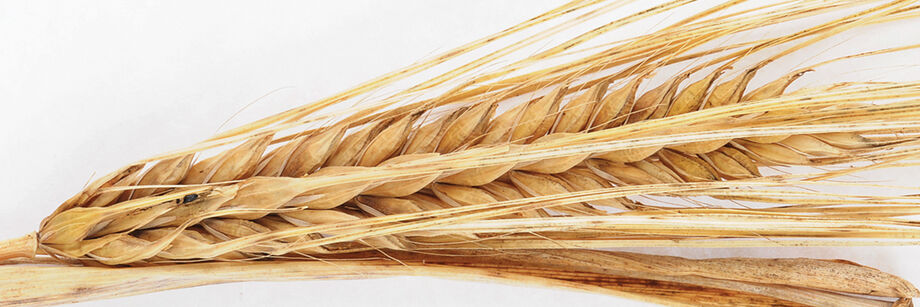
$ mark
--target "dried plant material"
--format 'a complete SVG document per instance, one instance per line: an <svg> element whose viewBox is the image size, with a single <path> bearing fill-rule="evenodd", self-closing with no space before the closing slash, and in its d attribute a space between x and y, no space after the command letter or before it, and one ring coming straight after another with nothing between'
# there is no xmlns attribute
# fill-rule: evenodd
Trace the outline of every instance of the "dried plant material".
<svg viewBox="0 0 920 307"><path fill-rule="evenodd" d="M194 146L132 164L92 182L47 217L36 234L0 243L0 260L46 263L52 258L65 263L51 266L1 266L0 277L0 304L56 303L229 281L415 275L495 280L591 291L665 304L724 306L906 306L918 290L901 278L850 262L808 259L693 259L595 250L614 247L747 247L918 244L920 206L916 194L882 193L891 186L876 185L866 194L822 193L807 186L866 187L839 179L862 171L913 166L920 153L920 82L816 81L790 93L786 89L804 73L834 62L916 49L919 45L893 47L784 69L786 74L755 89L748 86L756 74L779 59L854 28L920 16L920 8L910 2L786 2L741 9L737 0L716 5L640 36L610 42L604 32L684 8L685 1L668 2L613 20L562 41L555 37L621 7L620 2L574 1L502 32L321 100L222 133ZM485 46L498 47L487 54L402 89L398 81ZM793 32L771 31L755 39L736 34L794 24L813 17L824 21ZM548 28L502 47L500 39L542 23ZM783 168L780 175L761 174L761 167L802 166L814 169ZM393 94L354 102L381 88ZM548 44L537 53L518 52L540 43ZM656 74L664 82L643 84ZM724 37L742 41L722 45ZM668 201L675 197L694 206Z"/></svg>
<svg viewBox="0 0 920 307"><path fill-rule="evenodd" d="M510 176L512 183L519 188L525 195L534 196L561 194L574 189L561 179L548 175L514 171ZM578 215L605 215L604 211L592 207L586 204L574 204L570 205L553 207L553 209L567 214Z"/></svg>
<svg viewBox="0 0 920 307"><path fill-rule="evenodd" d="M780 144L797 151L803 153L815 156L840 156L846 154L846 150L836 147L830 145L821 141L814 136L806 135L793 135L779 142Z"/></svg>
<svg viewBox="0 0 920 307"><path fill-rule="evenodd" d="M747 70L730 80L717 85L713 89L710 93L706 101L706 108L723 106L737 103L742 100L742 95L749 82L754 76L759 67L755 67Z"/></svg>
<svg viewBox="0 0 920 307"><path fill-rule="evenodd" d="M515 168L519 170L551 174L564 172L585 160L590 155L585 154L581 155L543 160ZM539 138L534 141L534 144L538 144L542 142L547 142L558 139L567 137L570 134L564 133L554 133Z"/></svg>
<svg viewBox="0 0 920 307"><path fill-rule="evenodd" d="M398 214L407 213L420 212L424 210L418 206L416 206L414 202L406 199L378 197L365 197L363 196L356 198L356 202L361 206L367 206L380 215Z"/></svg>
<svg viewBox="0 0 920 307"><path fill-rule="evenodd" d="M685 180L690 181L700 181L717 180L716 172L706 163L701 159L697 157L684 155L671 150L662 150L659 154L661 160L678 174Z"/></svg>
<svg viewBox="0 0 920 307"><path fill-rule="evenodd" d="M362 181L329 186L307 190L301 190L302 195L287 201L284 206L295 207L301 207L313 209L328 209L333 208L341 204L358 195L373 183L369 181ZM337 167L327 167L318 171L312 175L318 177L330 174L344 174L361 172L361 168Z"/></svg>
<svg viewBox="0 0 920 307"><path fill-rule="evenodd" d="M590 126L591 130L599 130L608 127L615 127L620 125L628 119L628 112L633 109L634 101L638 88L643 78L637 77L636 78L619 88L612 91L608 94L600 101L594 118Z"/></svg>
<svg viewBox="0 0 920 307"><path fill-rule="evenodd" d="M746 150L752 154L754 158L763 162L784 165L806 165L810 163L810 161L807 156L796 152L782 145L767 143L767 144L744 140L740 140L738 141L739 148Z"/></svg>
<svg viewBox="0 0 920 307"><path fill-rule="evenodd" d="M564 181L564 182L570 191L584 191L608 188L611 187L610 183L592 172L591 170L584 168L575 168L556 175L556 177ZM589 202L592 205L612 208L625 209L630 209L622 199L602 199Z"/></svg>
<svg viewBox="0 0 920 307"><path fill-rule="evenodd" d="M763 100L773 98L780 96L791 83L810 70L806 70L804 71L798 71L771 82L751 92L741 99L742 101L757 100ZM753 137L745 138L749 141L766 144L779 142L789 137L789 135L774 135L776 136ZM774 115L786 114L796 112L796 110L788 110L784 111L769 111L765 114Z"/></svg>
<svg viewBox="0 0 920 307"><path fill-rule="evenodd" d="M664 147L660 146L652 146L650 147L642 147L613 151L595 155L594 157L596 158L614 162L626 163L640 161L646 159L659 151Z"/></svg>
<svg viewBox="0 0 920 307"><path fill-rule="evenodd" d="M518 188L511 184L499 181L495 181L480 187L494 196L497 200L506 201L522 199L526 197ZM521 216L531 218L548 217L549 215L545 210L539 209L534 210L528 210L520 212Z"/></svg>
<svg viewBox="0 0 920 307"><path fill-rule="evenodd" d="M478 188L445 184L436 184L432 186L432 190L438 198L453 207L486 202L496 202L495 198L487 192Z"/></svg>
<svg viewBox="0 0 920 307"><path fill-rule="evenodd" d="M409 132L409 129L417 116L405 116L391 123L372 139L368 144L357 164L359 166L376 166L394 154L399 149L403 146Z"/></svg>
<svg viewBox="0 0 920 307"><path fill-rule="evenodd" d="M167 259L181 259L185 258L189 255L200 254L214 248L212 244L222 240L205 231L200 231L188 229L178 234L173 241L177 243L171 246L158 256ZM160 240L165 237L172 236L177 228L168 227L160 228L142 231L137 238L150 242ZM239 260L244 259L248 256L241 252L236 251L225 254L216 256L216 258L224 260Z"/></svg>
<svg viewBox="0 0 920 307"><path fill-rule="evenodd" d="M446 116L443 116L430 123L424 125L419 128L414 130L404 150L404 154L429 153L434 152L445 132L444 128L455 120L462 112L462 110L457 110Z"/></svg>
<svg viewBox="0 0 920 307"><path fill-rule="evenodd" d="M3 259L30 258L35 257L38 242L36 233L32 233L22 237L4 241L0 241L0 256Z"/></svg>
<svg viewBox="0 0 920 307"><path fill-rule="evenodd" d="M142 186L149 185L172 185L180 183L187 173L194 157L193 154L160 161L144 174L136 185ZM164 190L165 189L137 189L131 191L131 198L142 198Z"/></svg>
<svg viewBox="0 0 920 307"><path fill-rule="evenodd" d="M516 106L511 109L499 114L496 118L491 121L487 131L480 142L480 144L497 144L509 142L512 140L512 134L516 126L520 123L525 120L523 117L524 112L530 104L528 103L524 103Z"/></svg>
<svg viewBox="0 0 920 307"><path fill-rule="evenodd" d="M878 144L858 134L852 133L825 133L823 134L815 134L811 135L822 141L834 146L846 149L853 149L868 148Z"/></svg>
<svg viewBox="0 0 920 307"><path fill-rule="evenodd" d="M300 177L305 176L315 171L319 166L324 164L332 152L337 146L345 131L344 127L340 126L335 126L314 136L311 136L303 140L291 154L284 164L282 175L288 177ZM279 159L281 154L279 151Z"/></svg>
<svg viewBox="0 0 920 307"><path fill-rule="evenodd" d="M555 133L572 133L582 131L585 127L589 120L597 103L604 95L608 86L605 81L586 90L581 94L565 105L552 131Z"/></svg>
<svg viewBox="0 0 920 307"><path fill-rule="evenodd" d="M534 138L538 138L546 134L551 128L555 120L555 114L561 99L567 88L563 87L557 87L551 92L547 94L535 102L528 104L527 108L523 111L522 119L515 127L512 133L511 141L519 141L526 142L530 139Z"/></svg>
<svg viewBox="0 0 920 307"><path fill-rule="evenodd" d="M451 208L452 206L442 201L435 197L429 195L417 193L404 197L404 198L412 201L417 206L426 210L435 210Z"/></svg>
<svg viewBox="0 0 920 307"><path fill-rule="evenodd" d="M619 185L633 185L654 184L663 183L661 180L639 168L626 164L601 160L589 160L587 164L590 168L600 176Z"/></svg>
<svg viewBox="0 0 920 307"><path fill-rule="evenodd" d="M714 151L705 154L702 156L705 161L713 166L714 169L718 172L720 176L731 179L738 179L753 178L760 175L752 173L739 162L722 152Z"/></svg>
<svg viewBox="0 0 920 307"><path fill-rule="evenodd" d="M201 222L201 226L209 233L222 240L228 240L267 232L271 231L270 228L260 225L249 220L239 219L208 219ZM262 245L260 246L253 246L238 251L245 253L261 253L272 249L271 245Z"/></svg>
<svg viewBox="0 0 920 307"><path fill-rule="evenodd" d="M804 75L808 71L799 71L770 82L752 91L744 96L740 101L752 101L769 99L779 97L792 82Z"/></svg>
<svg viewBox="0 0 920 307"><path fill-rule="evenodd" d="M676 183L684 181L679 177L679 175L669 168L663 163L658 163L650 162L645 160L641 160L630 164L630 165L639 169L656 178L663 183Z"/></svg>
<svg viewBox="0 0 920 307"><path fill-rule="evenodd" d="M414 176L401 180L394 178L394 180L378 185L362 192L363 195L386 196L393 197L406 196L416 192L428 185L441 175L440 173L433 173L426 176ZM380 164L382 166L386 166L419 159L423 159L438 156L437 152L427 154L411 154L394 157Z"/></svg>
<svg viewBox="0 0 920 307"><path fill-rule="evenodd" d="M361 218L341 211L331 210L302 210L300 211L295 211L279 214L279 216L295 225L303 226L329 224L346 221L353 221Z"/></svg>
<svg viewBox="0 0 920 307"><path fill-rule="evenodd" d="M213 212L229 201L237 197L240 186L232 186L227 188L216 189L206 194L200 193L194 193L184 194L181 198L172 202L177 206L159 216L140 227L144 229L165 226L180 226L184 224L189 217L196 217ZM209 197L200 197L205 195ZM139 210L145 210L143 207ZM169 206L174 206L170 203Z"/></svg>
<svg viewBox="0 0 920 307"><path fill-rule="evenodd" d="M177 211L175 205L168 203L163 204L148 208L131 210L133 211L120 214L112 218L110 222L103 224L103 226L90 231L87 236L92 237L96 237L109 234L126 231L140 227L144 228L149 225L158 226L163 223L164 220L169 218L168 212ZM189 206L201 206L198 204L189 204ZM217 207L213 207L212 210Z"/></svg>
<svg viewBox="0 0 920 307"><path fill-rule="evenodd" d="M98 195L99 192L105 189L112 187L112 185L121 180L125 177L135 173L144 166L142 164L136 164L123 167L96 180L87 185L84 190L65 201L54 213L58 213L79 206L85 206L88 200ZM47 219L42 222L44 225Z"/></svg>
<svg viewBox="0 0 920 307"><path fill-rule="evenodd" d="M506 164L504 165L500 165L485 167L469 169L461 171L438 180L440 182L460 185L477 186L491 183L511 170L516 165L512 164Z"/></svg>
<svg viewBox="0 0 920 307"><path fill-rule="evenodd" d="M219 206L229 209L276 209L292 202L300 204L310 203L320 207L327 206L325 202L312 202L296 198L310 188L308 182L290 178L266 178L256 177L247 180L240 185L235 197ZM263 216L269 213L269 211L233 214L228 216L244 219L255 219ZM328 201L335 202L337 198L327 195L333 198ZM335 168L329 168L331 171Z"/></svg>
<svg viewBox="0 0 920 307"><path fill-rule="evenodd" d="M669 107L675 91L680 82L688 76L683 75L665 82L657 87L646 92L637 98L631 112L628 116L626 123L633 123L648 119L653 119L662 117Z"/></svg>
<svg viewBox="0 0 920 307"><path fill-rule="evenodd" d="M748 173L752 174L756 177L761 176L759 172L758 168L754 163L751 158L745 155L738 150L730 147L722 147L717 151L731 158L736 162L746 169Z"/></svg>
<svg viewBox="0 0 920 307"><path fill-rule="evenodd" d="M677 145L667 146L667 148L678 151L688 154L703 154L712 152L722 147L731 142L731 138L726 140L718 140L712 141L696 142L681 144Z"/></svg>
<svg viewBox="0 0 920 307"><path fill-rule="evenodd" d="M189 184L196 184L212 182L220 182L240 179L245 177L249 174L254 171L259 159L269 143L272 135L268 135L250 140L232 149L226 151L213 157L197 162L191 167L182 183Z"/></svg>
<svg viewBox="0 0 920 307"><path fill-rule="evenodd" d="M668 111L667 116L679 115L698 110L702 107L704 100L709 88L717 77L722 74L723 70L716 70L702 79L691 84L681 91L674 99Z"/></svg>
<svg viewBox="0 0 920 307"><path fill-rule="evenodd" d="M468 252L422 258L416 255L393 252L392 256L403 259L400 264L380 258L372 261L346 260L350 258L367 257L366 253L349 256L333 265L318 261L288 261L279 263L249 262L216 264L209 263L112 269L88 267L74 267L59 269L39 268L25 271L22 266L3 266L4 274L31 273L16 281L5 281L3 287L20 290L29 284L49 282L48 292L66 292L78 287L86 290L68 299L81 301L91 298L88 293L111 296L135 286L150 291L160 290L162 285L179 288L226 279L247 280L276 280L326 278L333 276L344 278L367 276L426 275L439 277L502 280L545 286L580 289L625 296L644 301L666 304L694 304L693 299L709 298L717 306L736 304L749 305L807 306L821 304L856 306L880 306L883 301L828 292L812 291L795 287L805 282L816 281L835 289L870 291L917 291L911 288L900 288L905 284L895 277L857 265L828 261L818 261L805 264L790 263L775 259L714 259L692 260L684 258L640 255L627 253L580 251L554 252L535 250L509 255ZM35 297L28 291L10 291L3 294L4 301L16 304L29 301L45 304L63 302L59 296ZM836 278L839 272L851 272L863 276L874 276L879 279L861 285ZM779 279L771 275L758 275L774 265L792 276L792 280ZM97 278L83 282L72 282L75 276L94 274ZM703 269L729 265L734 269L727 271ZM725 290L730 287L747 289L751 292ZM705 276L692 276L700 272Z"/></svg>
<svg viewBox="0 0 920 307"><path fill-rule="evenodd" d="M259 176L275 177L284 175L285 167L289 164L291 160L300 158L300 154L296 155L294 153L302 143L304 143L310 136L300 136L273 150L264 156L258 165L255 174Z"/></svg>
<svg viewBox="0 0 920 307"><path fill-rule="evenodd" d="M113 191L104 191L99 193L86 204L85 207L100 207L108 205L116 201L127 192L119 190L115 190ZM111 185L110 188L129 186L138 181L142 173L139 167L134 169L127 175Z"/></svg>
<svg viewBox="0 0 920 307"><path fill-rule="evenodd" d="M461 114L456 119L446 126L444 135L441 139L437 148L437 152L444 153L451 152L472 141L472 139L478 137L485 132L484 129L495 108L494 104L483 103L474 106L468 109Z"/></svg>
<svg viewBox="0 0 920 307"><path fill-rule="evenodd" d="M363 127L359 130L347 136L336 146L336 150L331 154L324 164L327 166L352 166L356 164L361 154L368 142L382 130L387 124L383 121L375 121Z"/></svg>

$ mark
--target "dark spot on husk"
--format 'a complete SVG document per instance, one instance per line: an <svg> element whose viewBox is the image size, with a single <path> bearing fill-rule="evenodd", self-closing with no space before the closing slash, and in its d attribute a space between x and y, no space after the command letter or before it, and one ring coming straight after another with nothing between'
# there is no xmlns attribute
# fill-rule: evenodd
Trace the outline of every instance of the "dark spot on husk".
<svg viewBox="0 0 920 307"><path fill-rule="evenodd" d="M184 204L197 200L199 197L199 195L197 194L190 194L183 197L182 202Z"/></svg>

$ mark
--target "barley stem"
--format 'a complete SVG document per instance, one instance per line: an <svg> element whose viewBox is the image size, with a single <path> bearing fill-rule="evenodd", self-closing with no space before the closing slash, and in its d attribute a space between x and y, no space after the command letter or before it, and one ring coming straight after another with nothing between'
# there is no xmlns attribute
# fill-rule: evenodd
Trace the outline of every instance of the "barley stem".
<svg viewBox="0 0 920 307"><path fill-rule="evenodd" d="M38 244L36 232L31 233L22 237L10 240L0 241L0 261L10 259L18 258L22 257L27 258L32 258L35 256Z"/></svg>

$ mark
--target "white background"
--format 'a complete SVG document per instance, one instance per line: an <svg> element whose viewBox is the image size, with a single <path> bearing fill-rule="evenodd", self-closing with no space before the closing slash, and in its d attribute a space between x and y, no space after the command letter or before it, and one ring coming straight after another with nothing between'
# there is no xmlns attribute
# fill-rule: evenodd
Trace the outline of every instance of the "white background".
<svg viewBox="0 0 920 307"><path fill-rule="evenodd" d="M40 220L85 184L96 171L100 175L132 161L192 144L214 133L222 123L253 100L277 90L238 117L236 123L322 98L381 74L515 24L559 5L561 1L508 0L502 1L228 1L0 1L0 194L0 238L17 237L36 229ZM611 297L557 290L421 278L393 278L376 280L242 283L201 287L82 304L88 306L365 306L560 306L647 306ZM919 247L876 247L864 248L674 249L644 249L653 252L694 257L721 256L806 257L844 258L892 272L920 285L920 269L914 262L920 251ZM893 42L920 36L916 20L902 22L861 37ZM901 59L872 65L912 65L917 60ZM907 182L907 173L885 179Z"/></svg>

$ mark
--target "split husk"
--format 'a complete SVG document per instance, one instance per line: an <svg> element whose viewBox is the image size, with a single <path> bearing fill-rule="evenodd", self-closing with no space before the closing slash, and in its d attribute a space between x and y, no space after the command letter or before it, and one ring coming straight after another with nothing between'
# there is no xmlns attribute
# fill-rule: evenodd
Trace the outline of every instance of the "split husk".
<svg viewBox="0 0 920 307"><path fill-rule="evenodd" d="M671 305L752 306L905 306L920 293L909 282L890 274L843 260L723 258L692 259L599 250L604 248L669 246L730 247L915 245L920 243L920 196L914 193L842 194L820 189L871 186L880 190L916 190L838 180L863 171L914 166L920 143L920 81L872 82L841 80L791 90L810 70L860 57L887 56L914 49L917 45L897 46L788 69L787 73L756 87L750 84L762 69L795 52L858 27L906 20L920 16L920 7L910 1L827 2L792 1L742 8L739 1L727 1L645 34L615 41L604 35L634 22L681 9L689 2L677 0L622 17L532 53L519 52L624 5L627 1L572 1L522 24L326 98L219 134L194 146L136 162L97 180L56 209L32 235L0 243L3 277L0 281L0 305L56 304L232 281L378 277L416 275L521 283L597 292ZM384 97L372 96L375 91L490 46L490 53ZM822 21L793 32L714 47L724 39L739 39L738 34L802 20ZM543 25L536 34L502 45L502 40ZM792 171L776 175L765 170L788 166ZM213 149L220 152L206 157L200 152Z"/></svg>

